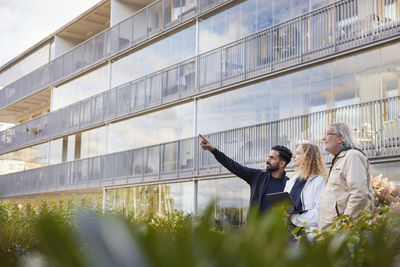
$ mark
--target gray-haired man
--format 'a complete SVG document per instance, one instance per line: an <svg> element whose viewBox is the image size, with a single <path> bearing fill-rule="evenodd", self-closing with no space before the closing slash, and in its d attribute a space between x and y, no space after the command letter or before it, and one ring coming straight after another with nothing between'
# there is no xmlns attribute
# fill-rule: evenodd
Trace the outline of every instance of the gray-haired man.
<svg viewBox="0 0 400 267"><path fill-rule="evenodd" d="M318 227L320 231L326 231L333 223L333 219L337 216L344 215L349 215L355 218L359 216L364 208L371 204L372 198L372 190L371 179L369 169L369 161L361 150L356 148L356 143L353 132L347 124L341 123L336 123L329 126L323 139L324 149L334 156L331 167L329 172L328 181L321 198L319 212Z"/></svg>

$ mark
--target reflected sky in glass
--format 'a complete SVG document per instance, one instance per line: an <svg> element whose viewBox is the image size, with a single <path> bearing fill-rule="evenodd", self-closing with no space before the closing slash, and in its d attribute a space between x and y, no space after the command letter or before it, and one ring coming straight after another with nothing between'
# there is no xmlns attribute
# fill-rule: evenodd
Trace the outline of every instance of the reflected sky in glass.
<svg viewBox="0 0 400 267"><path fill-rule="evenodd" d="M194 182L186 182L184 183L180 183L162 184L113 189L106 190L107 198L109 200L109 204L114 208L125 208L130 211L131 211L136 215L144 215L147 217L153 216L159 214L163 214L170 213L174 211L183 211L185 214L194 213Z"/></svg>
<svg viewBox="0 0 400 267"><path fill-rule="evenodd" d="M249 204L250 192L248 184L239 178L229 178L225 179L221 179L201 181L198 182L198 193L197 197L198 203L198 212L201 216L202 211L210 205L212 200L216 201L214 208L215 219L223 224L227 222L236 225L244 224L246 219Z"/></svg>
<svg viewBox="0 0 400 267"><path fill-rule="evenodd" d="M94 95L105 91L109 89L108 84L108 64L74 80L62 85L58 87L53 88L52 93L51 111L53 111L80 101Z"/></svg>
<svg viewBox="0 0 400 267"><path fill-rule="evenodd" d="M173 141L193 136L194 110L193 102L151 113L138 117L115 123L109 125L108 129L107 152L109 153L157 144L165 142Z"/></svg>
<svg viewBox="0 0 400 267"><path fill-rule="evenodd" d="M178 62L191 57L195 55L196 41L196 27L193 25L159 41L120 59L112 63L111 88L136 79L156 71L174 64Z"/></svg>
<svg viewBox="0 0 400 267"><path fill-rule="evenodd" d="M3 72L0 73L0 88L5 87L13 82L37 69L42 66L49 62L50 54L50 46L51 45L47 44L42 47L20 61Z"/></svg>

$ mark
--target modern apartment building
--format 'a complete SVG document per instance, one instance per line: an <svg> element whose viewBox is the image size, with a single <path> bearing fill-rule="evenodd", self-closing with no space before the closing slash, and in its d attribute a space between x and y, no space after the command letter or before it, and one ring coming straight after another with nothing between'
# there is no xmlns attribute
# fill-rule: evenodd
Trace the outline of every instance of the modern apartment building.
<svg viewBox="0 0 400 267"><path fill-rule="evenodd" d="M245 1L213 0L161 0L155 1L123 0L104 0L31 48L0 68L0 123L4 123L0 132L0 199L20 202L35 201L43 196L53 197L98 196L111 205L150 215L175 210L198 214L216 196L215 217L222 223L243 224L248 209L249 189L246 183L229 173L215 161L212 155L199 149L198 133L204 134L222 151L247 166L265 168L266 156L272 145L283 144L294 150L299 141L309 139L322 147L321 138L328 124L335 121L347 122L354 128L360 145L371 161L374 173L400 182L400 129L399 118L400 66L400 6L398 0L249 0ZM331 157L324 153L327 163Z"/></svg>

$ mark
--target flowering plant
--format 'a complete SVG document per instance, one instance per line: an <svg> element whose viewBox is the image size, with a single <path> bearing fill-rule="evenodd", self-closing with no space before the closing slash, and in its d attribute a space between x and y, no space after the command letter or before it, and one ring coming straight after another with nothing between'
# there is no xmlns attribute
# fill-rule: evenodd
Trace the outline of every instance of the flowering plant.
<svg viewBox="0 0 400 267"><path fill-rule="evenodd" d="M41 130L40 126L36 127L34 127L28 128L27 126L26 131L27 132L31 132L33 134L37 135L37 134L42 132L42 128Z"/></svg>
<svg viewBox="0 0 400 267"><path fill-rule="evenodd" d="M372 185L374 193L374 203L376 207L383 206L390 206L393 211L400 213L400 186L395 186L395 182L391 182L386 178L382 178L382 174L378 176L373 178L372 181Z"/></svg>

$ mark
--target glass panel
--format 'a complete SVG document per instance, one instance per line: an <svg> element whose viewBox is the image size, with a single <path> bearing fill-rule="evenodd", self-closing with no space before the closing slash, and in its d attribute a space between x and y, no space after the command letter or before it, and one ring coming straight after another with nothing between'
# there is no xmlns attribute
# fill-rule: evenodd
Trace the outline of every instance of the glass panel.
<svg viewBox="0 0 400 267"><path fill-rule="evenodd" d="M289 117L290 115L290 109L286 108L292 106L292 103L290 103L290 94L291 86L291 82L290 77L286 76L282 76L271 81L271 95L272 103L271 101L272 107L272 120L276 120Z"/></svg>
<svg viewBox="0 0 400 267"><path fill-rule="evenodd" d="M104 32L99 35L97 35L94 39L94 53L93 62L95 62L105 57L105 53L106 37L106 32Z"/></svg>
<svg viewBox="0 0 400 267"><path fill-rule="evenodd" d="M273 11L274 9L273 18L273 24L277 24L288 20L291 18L290 0L274 0L273 3Z"/></svg>
<svg viewBox="0 0 400 267"><path fill-rule="evenodd" d="M337 107L345 106L357 103L359 102L359 99L356 99L355 82L355 62L354 57L346 58L332 62L332 76L334 104L336 108Z"/></svg>
<svg viewBox="0 0 400 267"><path fill-rule="evenodd" d="M174 211L183 211L185 214L194 212L194 186L192 182L188 182L186 183L162 184L126 188L110 189L106 191L107 198L113 208L124 208L132 212L138 216L152 217L152 216L170 213Z"/></svg>
<svg viewBox="0 0 400 267"><path fill-rule="evenodd" d="M195 75L196 61L192 61L181 65L179 77L179 87L181 88L181 92L185 92L194 90L195 88Z"/></svg>
<svg viewBox="0 0 400 267"><path fill-rule="evenodd" d="M292 103L291 107L292 111L291 112L291 116L295 116L308 113L310 108L310 71L306 69L302 71L297 72L290 75L291 83L292 87L291 94Z"/></svg>
<svg viewBox="0 0 400 267"><path fill-rule="evenodd" d="M134 17L133 15L133 30L134 42L137 42L143 40L147 35L147 30L145 26L144 26L146 23L146 10L144 10L139 13L136 13Z"/></svg>
<svg viewBox="0 0 400 267"><path fill-rule="evenodd" d="M62 85L58 87L53 88L52 93L52 101L51 110L53 111L84 99L104 91L108 89L108 66L104 66L87 74L67 83Z"/></svg>
<svg viewBox="0 0 400 267"><path fill-rule="evenodd" d="M107 152L111 153L135 148L173 141L189 137L193 135L193 117L194 111L193 102L188 103L158 111L141 116L132 118L121 122L113 123L108 126L108 147Z"/></svg>
<svg viewBox="0 0 400 267"><path fill-rule="evenodd" d="M310 112L315 112L325 110L330 107L332 107L332 97L331 83L332 85L331 78L331 67L330 63L325 65L318 66L310 69L311 92L311 103Z"/></svg>
<svg viewBox="0 0 400 267"><path fill-rule="evenodd" d="M141 175L142 173L142 149L138 149L133 151L132 152L132 169L129 175Z"/></svg>
<svg viewBox="0 0 400 267"><path fill-rule="evenodd" d="M155 43L145 47L143 49L139 50L112 63L112 76L111 87L115 87L121 85L139 78L171 65L195 55L196 41L196 31L195 26L190 26L190 27L182 30Z"/></svg>
<svg viewBox="0 0 400 267"><path fill-rule="evenodd" d="M70 74L71 74L73 66L73 51L67 53L62 56L63 58L63 77L65 77Z"/></svg>
<svg viewBox="0 0 400 267"><path fill-rule="evenodd" d="M104 102L105 94L101 94L96 96L91 99L92 103L92 109L91 116L92 122L99 122L103 120L104 104Z"/></svg>
<svg viewBox="0 0 400 267"><path fill-rule="evenodd" d="M10 67L6 70L0 73L0 88L5 87L9 85L19 79L44 65L49 62L50 44L46 44L34 52L26 56L14 65Z"/></svg>
<svg viewBox="0 0 400 267"><path fill-rule="evenodd" d="M200 100L198 102L198 111L197 115L198 119L197 124L198 133L208 133L221 131L241 127L252 124L268 121L272 119L272 114L271 109L273 104L271 104L271 81L268 81L248 86L232 91ZM286 111L291 111L286 103ZM284 102L287 103L287 96Z"/></svg>
<svg viewBox="0 0 400 267"><path fill-rule="evenodd" d="M80 126L82 129L85 125L89 125L91 121L91 113L92 109L91 107L92 99L88 99L86 100L81 102L80 105Z"/></svg>
<svg viewBox="0 0 400 267"><path fill-rule="evenodd" d="M194 145L193 143L195 139L190 139L186 140L183 140L179 141L179 170L189 170L193 168L194 166Z"/></svg>
<svg viewBox="0 0 400 267"><path fill-rule="evenodd" d="M180 90L179 79L179 66L176 67L163 72L162 75L162 97L164 97L174 95L178 93L178 91L182 91Z"/></svg>
<svg viewBox="0 0 400 267"><path fill-rule="evenodd" d="M146 106L152 105L156 105L161 103L161 84L162 80L161 73L150 77L146 79Z"/></svg>
<svg viewBox="0 0 400 267"><path fill-rule="evenodd" d="M83 65L82 60L82 45L75 47L73 51L73 70L74 72L77 71L82 68Z"/></svg>
<svg viewBox="0 0 400 267"><path fill-rule="evenodd" d="M52 141L50 141L50 145L49 162L51 164L57 164L62 162L63 154L63 138L60 138Z"/></svg>
<svg viewBox="0 0 400 267"><path fill-rule="evenodd" d="M121 116L129 113L130 111L131 95L131 91L130 84L127 84L117 88L117 104L118 102L117 109L117 116Z"/></svg>
<svg viewBox="0 0 400 267"><path fill-rule="evenodd" d="M162 28L162 1L158 1L160 2L156 2L155 4L148 8L148 15L147 28L147 32L150 34L159 30Z"/></svg>
<svg viewBox="0 0 400 267"><path fill-rule="evenodd" d="M132 37L133 31L133 18L130 18L124 21L119 24L119 51L120 51L128 47L133 41Z"/></svg>
<svg viewBox="0 0 400 267"><path fill-rule="evenodd" d="M93 181L100 180L101 172L101 158L99 157L94 157L96 158L89 159L89 181Z"/></svg>
<svg viewBox="0 0 400 267"><path fill-rule="evenodd" d="M163 17L164 21L163 26L164 24L166 28L167 27L174 22L179 18L181 13L180 0L165 0L163 1L164 9L164 15Z"/></svg>
<svg viewBox="0 0 400 267"><path fill-rule="evenodd" d="M214 208L215 220L217 224L222 225L228 224L233 225L241 225L245 223L246 217L248 212L249 194L249 187L244 181L238 178L231 178L229 179L223 179L203 181L198 181L198 208L200 213L208 206L213 199L216 201Z"/></svg>
<svg viewBox="0 0 400 267"><path fill-rule="evenodd" d="M80 150L81 154L80 158L84 158L96 156L105 154L106 152L107 129L107 128L108 127L105 126L87 131L81 133L81 139L80 144L81 148ZM76 144L79 145L79 143Z"/></svg>
<svg viewBox="0 0 400 267"><path fill-rule="evenodd" d="M105 114L105 120L110 120L115 118L116 117L117 105L117 97L116 90L115 88L107 92L106 104L105 111L104 116Z"/></svg>
<svg viewBox="0 0 400 267"><path fill-rule="evenodd" d="M291 0L291 17L296 17L306 13L309 11L310 4L310 0Z"/></svg>
<svg viewBox="0 0 400 267"><path fill-rule="evenodd" d="M381 59L380 50L375 50L370 52L360 54L355 57L355 67L356 75L355 73L356 85L356 98L359 100L355 102L357 103L380 99L381 95L382 89L381 91L380 70L380 61Z"/></svg>
<svg viewBox="0 0 400 267"><path fill-rule="evenodd" d="M382 72L382 97L385 98L399 96L400 88L400 54L396 52L400 50L400 44L397 44L381 48Z"/></svg>
<svg viewBox="0 0 400 267"><path fill-rule="evenodd" d="M49 143L42 144L22 149L12 152L0 155L0 175L11 173L18 172L25 170L43 167L48 165L49 150Z"/></svg>
<svg viewBox="0 0 400 267"><path fill-rule="evenodd" d="M94 50L94 39L91 39L82 44L83 48L83 66L88 66L86 65L92 64L93 60Z"/></svg>
<svg viewBox="0 0 400 267"><path fill-rule="evenodd" d="M161 173L167 172L176 171L178 154L177 155L178 143L176 142L172 143L166 144L161 145Z"/></svg>
<svg viewBox="0 0 400 267"><path fill-rule="evenodd" d="M153 147L149 147L145 149L144 150L143 161L144 167L143 165L144 170L144 174L157 174L159 171L159 147L157 146Z"/></svg>
<svg viewBox="0 0 400 267"><path fill-rule="evenodd" d="M114 161L114 165L113 163L114 169L114 177L117 178L121 178L126 177L127 173L127 169L126 154L125 152L120 152L122 153L117 153L113 155Z"/></svg>

